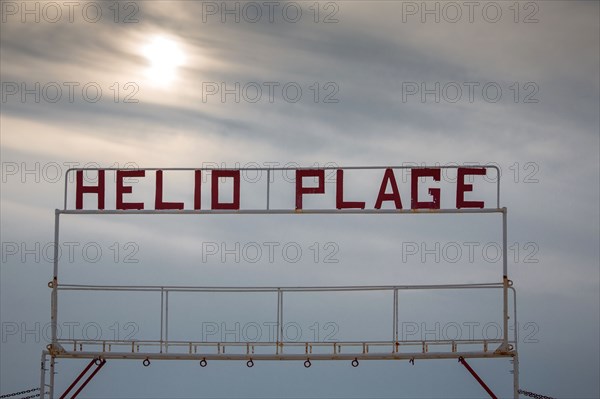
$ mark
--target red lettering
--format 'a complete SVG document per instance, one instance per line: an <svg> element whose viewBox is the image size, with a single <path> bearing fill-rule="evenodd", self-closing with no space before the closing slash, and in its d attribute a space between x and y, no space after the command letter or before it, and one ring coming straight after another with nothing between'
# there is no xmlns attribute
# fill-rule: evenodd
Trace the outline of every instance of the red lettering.
<svg viewBox="0 0 600 399"><path fill-rule="evenodd" d="M392 169L388 168L385 171L375 205L375 209L381 209L382 203L385 201L394 201L395 209L402 209L402 205L400 196L395 176ZM386 193L387 187L390 183L392 191L391 193Z"/></svg>
<svg viewBox="0 0 600 399"><path fill-rule="evenodd" d="M456 199L456 209L467 208L484 208L484 201L464 201L464 193L472 191L473 187L472 184L465 184L464 179L465 175L486 175L486 168L458 168L457 184Z"/></svg>
<svg viewBox="0 0 600 399"><path fill-rule="evenodd" d="M325 186L324 182L325 178L325 172L323 169L319 170L315 169L301 169L296 171L296 210L302 209L303 203L303 194L323 194L325 191ZM304 187L302 179L305 177L318 177L318 187Z"/></svg>
<svg viewBox="0 0 600 399"><path fill-rule="evenodd" d="M181 202L163 202L163 170L156 170L156 179L155 202L155 210L164 210L173 209L180 210L184 208L184 204Z"/></svg>
<svg viewBox="0 0 600 399"><path fill-rule="evenodd" d="M441 209L441 185L434 182L441 182L442 167L412 167L405 170L410 171L411 209ZM213 169L208 171L211 177L210 198L211 206L204 204L204 208L215 210L241 210L241 169ZM168 210L183 210L187 207L196 210L202 210L202 178L206 176L201 168L194 170L193 188L188 192L194 200L167 201L164 197L169 197L169 192L165 193L164 170L158 169L149 169L155 171L154 206L155 211ZM105 210L106 184L106 170L97 169L97 182L87 185L84 179L85 170L76 170L75 210L84 210L84 198L88 198L88 209L90 200L96 200L98 210ZM319 194L326 194L326 169L302 169L295 170L295 209L299 211L303 209L304 195ZM115 170L116 178L116 210L143 210L150 199L137 199L141 202L126 202L126 195L132 193L134 185L124 180L145 177L147 169L123 169ZM384 206L389 209L403 210L403 206L394 168L390 167L384 170L374 205L374 209L379 210ZM468 176L486 176L488 170L484 167L457 167L456 194L456 209L473 208L485 208L485 201L465 200L465 194L473 191L475 184L468 184L469 180ZM366 201L346 200L344 189L349 190L344 180L346 169L336 169L335 196L335 208L325 204L325 209L358 209L365 210ZM223 197L228 197L231 189L232 199L220 200L219 189L224 189ZM419 195L424 195L427 201L419 200ZM311 197L313 202L317 198L325 199L329 197ZM145 190L138 186L140 196ZM428 181L423 188L420 180ZM362 195L347 193L349 197ZM351 179L355 175L351 172ZM424 193L425 187L428 194Z"/></svg>
<svg viewBox="0 0 600 399"><path fill-rule="evenodd" d="M200 210L201 208L201 175L202 171L200 170L195 170L195 174L194 181L195 179L194 192L194 209L196 210Z"/></svg>
<svg viewBox="0 0 600 399"><path fill-rule="evenodd" d="M129 177L145 177L145 170L116 170L116 209L121 210L135 209L138 210L144 209L144 203L127 203L123 202L123 194L132 193L132 186L124 186L124 178Z"/></svg>
<svg viewBox="0 0 600 399"><path fill-rule="evenodd" d="M211 196L212 202L211 209L234 210L239 210L240 206L240 170L212 170L211 187ZM219 202L219 197L218 192L219 188L218 179L221 177L226 177L233 178L233 201L230 203L223 203Z"/></svg>
<svg viewBox="0 0 600 399"><path fill-rule="evenodd" d="M425 202L419 202L418 193L418 179L421 177L432 177L436 181L440 181L441 172L439 168L416 168L411 170L411 209L440 209L440 188L432 188L428 189L428 193L433 197L433 201Z"/></svg>
<svg viewBox="0 0 600 399"><path fill-rule="evenodd" d="M99 210L105 210L105 170L98 170L98 186L83 186L83 171L79 170L76 174L76 209L83 209L83 193L96 193L98 196L97 204Z"/></svg>
<svg viewBox="0 0 600 399"><path fill-rule="evenodd" d="M365 209L365 202L345 202L343 198L343 184L344 186L343 179L344 172L341 168L336 171L336 205L337 209L347 209L352 208Z"/></svg>

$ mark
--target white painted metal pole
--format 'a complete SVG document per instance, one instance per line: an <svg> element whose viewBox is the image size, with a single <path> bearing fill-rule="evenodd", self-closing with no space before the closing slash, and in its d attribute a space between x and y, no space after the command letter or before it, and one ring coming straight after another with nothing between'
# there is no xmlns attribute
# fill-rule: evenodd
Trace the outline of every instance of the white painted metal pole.
<svg viewBox="0 0 600 399"><path fill-rule="evenodd" d="M393 293L393 341L396 343L398 340L398 290L394 288ZM394 343L394 349L396 349L396 345Z"/></svg>
<svg viewBox="0 0 600 399"><path fill-rule="evenodd" d="M502 208L502 230L503 238L502 236L503 244L502 250L503 252L503 322L504 336L503 341L504 350L508 350L508 338L509 334L508 329L508 322L509 318L508 309L508 290L509 286L508 275L508 267L507 244L507 208Z"/></svg>
<svg viewBox="0 0 600 399"><path fill-rule="evenodd" d="M518 333L517 308L517 302L516 289L511 286L510 288L513 293L513 309L514 341L514 346L513 369L513 383L514 399L519 399L519 369L518 346L518 342L519 338Z"/></svg>
<svg viewBox="0 0 600 399"><path fill-rule="evenodd" d="M45 381L46 363L46 359L48 352L44 350L43 352L42 350L41 360L40 381L40 399L44 399L46 398L45 391L46 386Z"/></svg>
<svg viewBox="0 0 600 399"><path fill-rule="evenodd" d="M169 315L168 310L169 312L169 292L168 289L165 293L165 352L168 353L168 331Z"/></svg>
<svg viewBox="0 0 600 399"><path fill-rule="evenodd" d="M51 354L50 361L50 380L49 393L49 397L50 399L54 399L54 395L55 377L55 357Z"/></svg>
<svg viewBox="0 0 600 399"><path fill-rule="evenodd" d="M269 210L270 208L270 169L267 169L267 191L266 196L267 194L266 203L266 210Z"/></svg>
<svg viewBox="0 0 600 399"><path fill-rule="evenodd" d="M55 210L54 246L53 273L52 285L51 304L51 344L54 345L57 339L57 312L58 278L59 249L59 226L60 214L59 210Z"/></svg>
<svg viewBox="0 0 600 399"><path fill-rule="evenodd" d="M59 252L59 242L60 238L59 234L60 212L57 208L55 211L54 248L53 271L51 301L51 333L50 356L51 356L50 363L50 377L49 398L54 399L55 366L55 354L58 336L57 335L57 326L58 322L57 318L58 310L58 274Z"/></svg>
<svg viewBox="0 0 600 399"><path fill-rule="evenodd" d="M160 294L161 292L160 307L160 353L164 352L163 351L163 342L164 322L164 290L161 286Z"/></svg>

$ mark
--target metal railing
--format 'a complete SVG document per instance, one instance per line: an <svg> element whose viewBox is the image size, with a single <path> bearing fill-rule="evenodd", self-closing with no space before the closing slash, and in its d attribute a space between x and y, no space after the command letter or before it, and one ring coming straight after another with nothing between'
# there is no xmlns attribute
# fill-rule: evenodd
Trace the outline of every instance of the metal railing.
<svg viewBox="0 0 600 399"><path fill-rule="evenodd" d="M181 286L119 286L59 284L57 291L155 292L160 295L160 340L108 340L86 339L56 339L65 351L59 356L72 357L122 357L124 353L130 358L195 359L229 359L296 360L306 358L340 360L351 358L374 359L433 358L456 357L459 352L471 357L507 356L517 347L517 332L515 328L513 339L509 339L508 350L500 350L505 339L461 339L403 340L399 334L399 321L401 317L399 310L400 291L416 290L503 289L504 283L421 285L347 286L299 287L203 287ZM389 340L367 341L337 341L323 342L286 340L284 333L284 296L288 293L311 293L316 292L388 292L392 301L391 332ZM249 340L234 342L221 341L169 340L169 295L173 293L273 293L277 295L275 340L266 342ZM516 291L510 287L513 292L513 317L516 323ZM255 348L267 349L268 353L256 353ZM471 349L465 353L460 350L467 345ZM324 348L325 352L315 352Z"/></svg>

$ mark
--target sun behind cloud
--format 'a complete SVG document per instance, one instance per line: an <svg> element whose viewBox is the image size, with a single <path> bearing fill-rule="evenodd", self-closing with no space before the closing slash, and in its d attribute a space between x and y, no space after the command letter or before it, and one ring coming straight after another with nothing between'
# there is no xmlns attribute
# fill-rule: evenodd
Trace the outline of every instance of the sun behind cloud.
<svg viewBox="0 0 600 399"><path fill-rule="evenodd" d="M149 63L148 67L145 73L148 78L154 84L162 87L169 86L177 77L178 68L185 64L185 56L179 44L175 41L164 36L154 36L146 45L142 47L142 54L145 56Z"/></svg>

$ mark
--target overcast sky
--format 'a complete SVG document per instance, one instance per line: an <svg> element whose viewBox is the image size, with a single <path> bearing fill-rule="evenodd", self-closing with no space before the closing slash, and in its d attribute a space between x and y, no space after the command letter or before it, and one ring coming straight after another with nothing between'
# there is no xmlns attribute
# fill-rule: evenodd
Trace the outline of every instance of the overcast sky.
<svg viewBox="0 0 600 399"><path fill-rule="evenodd" d="M560 398L595 398L600 396L599 168L600 10L598 1L464 2L337 1L333 2L209 2L191 1L23 2L2 1L0 32L1 100L2 222L0 394L22 391L39 385L39 356L47 343L50 314L51 247L55 209L62 206L64 173L69 166L108 167L370 166L481 163L498 165L502 173L501 205L508 208L509 274L517 289L521 388ZM358 285L458 283L501 281L501 263L493 252L501 240L500 215L458 216L272 216L63 216L61 278L65 283L184 285ZM355 370L346 362L316 362L307 370L298 362L260 362L251 371L241 362L213 362L202 370L196 362L154 362L146 369L137 361L110 361L83 393L90 398L205 397L333 397L480 398L486 394L455 360L416 363L381 361L364 362ZM285 318L301 329L302 340L388 340L391 329L391 297L381 294L290 296ZM158 339L159 304L157 296L68 294L61 296L59 321L64 333L103 338ZM263 341L276 314L274 297L183 295L173 297L170 338L187 340L230 339L244 338L244 327L260 325ZM493 335L501 317L498 293L418 293L401 295L400 321L407 339L443 338L458 324L461 334ZM471 363L499 396L510 397L513 388L508 359L475 360ZM346 193L372 208L382 174L347 175ZM86 362L64 359L58 364L57 393L62 393ZM172 201L189 194L190 178L166 176L165 191ZM409 182L399 179L404 204L408 207ZM260 186L244 181L250 192Z"/></svg>

